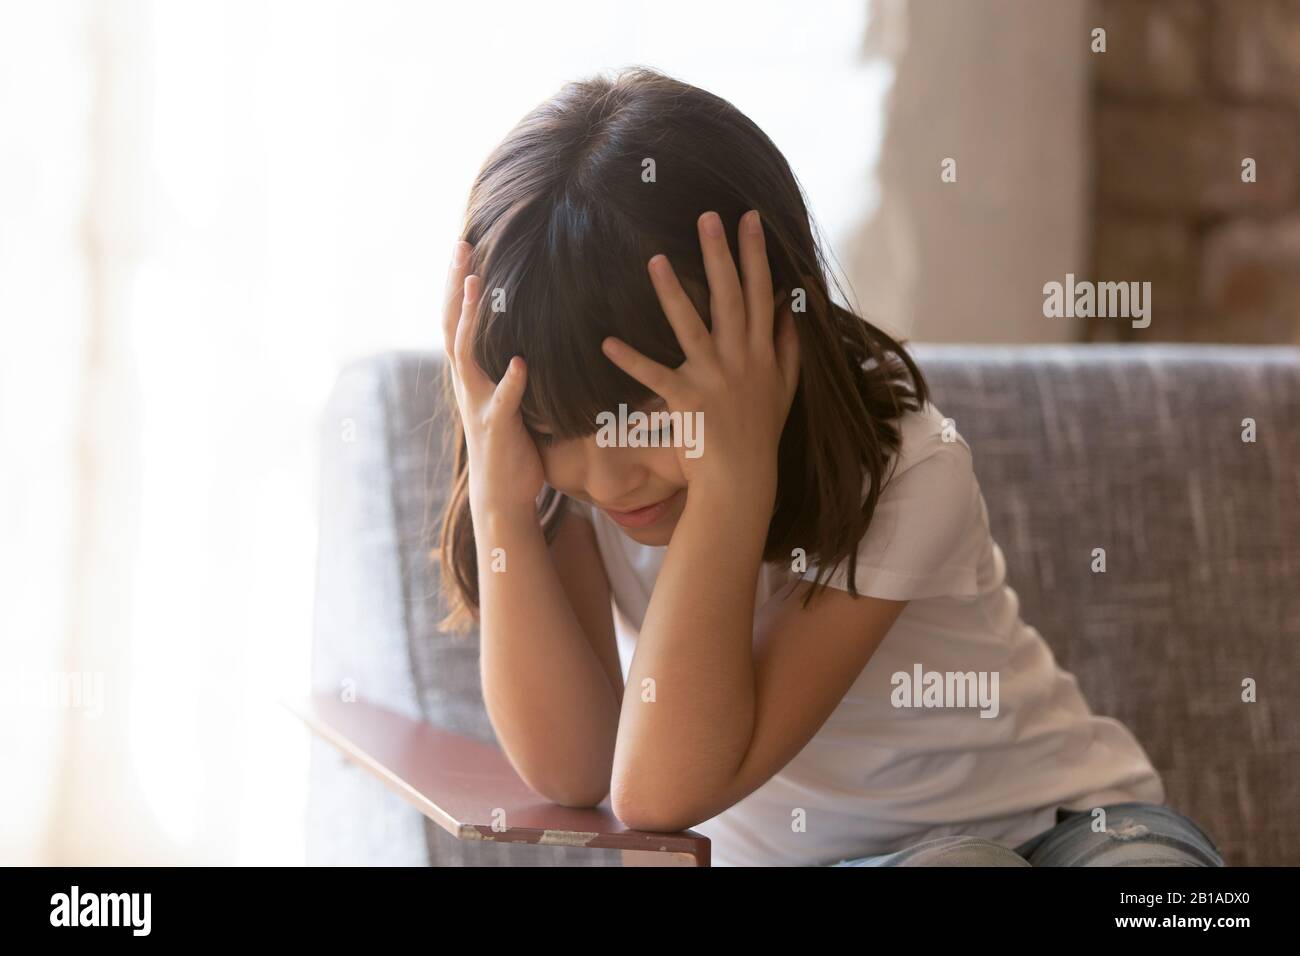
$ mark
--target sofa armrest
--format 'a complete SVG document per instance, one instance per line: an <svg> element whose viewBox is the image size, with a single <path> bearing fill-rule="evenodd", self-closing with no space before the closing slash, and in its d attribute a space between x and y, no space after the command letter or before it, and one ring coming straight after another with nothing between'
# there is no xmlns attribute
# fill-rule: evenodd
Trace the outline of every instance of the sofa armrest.
<svg viewBox="0 0 1300 956"><path fill-rule="evenodd" d="M436 824L460 840L623 850L624 865L710 865L710 839L688 830L670 834L627 829L604 802L593 808L572 808L554 804L537 795L520 779L499 748L360 700L348 702L328 693L315 693L303 699L284 702L311 730L377 777Z"/></svg>

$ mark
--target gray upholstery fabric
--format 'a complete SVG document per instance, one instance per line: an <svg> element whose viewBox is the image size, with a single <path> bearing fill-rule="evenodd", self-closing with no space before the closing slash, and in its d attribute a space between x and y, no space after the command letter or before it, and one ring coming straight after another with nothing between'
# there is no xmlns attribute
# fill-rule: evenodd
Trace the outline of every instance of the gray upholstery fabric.
<svg viewBox="0 0 1300 956"><path fill-rule="evenodd" d="M411 661L407 587L402 568L403 547L389 433L394 424L390 409L392 390L377 364L369 363L348 368L339 379L325 415L322 435L323 479L320 491L320 523L312 664L312 689L341 693L347 680L357 696L378 702L409 717L422 717ZM308 812L307 857L308 864L414 865L427 863L422 815L369 773L348 762L336 748L313 735Z"/></svg>
<svg viewBox="0 0 1300 956"><path fill-rule="evenodd" d="M1277 347L1084 345L1017 347L919 346L914 352L934 386L936 403L970 444L994 535L1007 559L1009 582L1021 599L1021 616L1043 634L1064 668L1074 673L1094 710L1120 719L1134 731L1165 778L1168 805L1192 817L1214 838L1229 865L1300 864L1300 581L1300 349ZM1105 548L1106 573L1091 572L1093 548ZM1257 703L1241 702L1245 677L1258 684ZM1242 442L1243 418L1257 421L1257 442Z"/></svg>
<svg viewBox="0 0 1300 956"><path fill-rule="evenodd" d="M1064 668L1074 673L1095 711L1123 720L1143 743L1166 781L1169 805L1191 816L1212 835L1230 865L1300 863L1300 733L1297 643L1300 638L1300 349L1278 347L1081 345L1013 347L917 345L914 350L941 409L970 443L992 525L1025 619L1043 634ZM324 430L321 549L313 680L319 690L353 677L360 695L481 739L494 739L479 692L476 640L458 641L435 629L442 608L427 559L443 493L439 456L446 409L439 409L441 354L380 355L347 368L329 405ZM618 865L617 853L457 842L402 801L317 743L313 753L309 844L313 862L429 862L439 865ZM1241 442L1243 417L1257 421L1257 442ZM1256 680L1258 702L1242 703L1242 681ZM1106 573L1092 572L1093 548L1105 548ZM348 419L355 424L355 441L342 441Z"/></svg>

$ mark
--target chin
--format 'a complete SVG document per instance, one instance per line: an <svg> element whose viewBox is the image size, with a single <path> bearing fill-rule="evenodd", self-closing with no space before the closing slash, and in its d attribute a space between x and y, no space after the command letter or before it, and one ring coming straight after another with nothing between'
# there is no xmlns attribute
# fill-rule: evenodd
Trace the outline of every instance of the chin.
<svg viewBox="0 0 1300 956"><path fill-rule="evenodd" d="M656 547L669 545L676 522L675 516L668 517L652 526L634 529L628 528L619 528L621 532L639 544Z"/></svg>

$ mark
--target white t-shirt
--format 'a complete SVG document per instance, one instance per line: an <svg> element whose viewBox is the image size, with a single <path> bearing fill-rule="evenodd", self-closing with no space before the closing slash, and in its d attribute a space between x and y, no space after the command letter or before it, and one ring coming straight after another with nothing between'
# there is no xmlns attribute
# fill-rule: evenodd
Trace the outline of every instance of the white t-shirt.
<svg viewBox="0 0 1300 956"><path fill-rule="evenodd" d="M711 839L714 866L822 865L853 857L888 853L928 838L956 834L974 835L1012 848L1054 825L1057 806L1080 810L1122 801L1164 802L1163 782L1132 733L1116 719L1093 715L1072 674L1060 668L1043 637L1019 618L1019 598L1005 582L1005 558L990 534L986 505L974 473L970 448L953 428L943 441L944 416L932 404L898 419L903 439L895 472L889 471L871 525L858 546L857 593L910 602L829 718L793 760L742 801L692 829ZM625 680L658 572L667 549L634 543L601 511L570 499L575 511L592 522L611 587L620 659ZM915 677L920 672L986 674L985 691L997 672L997 716L980 717L981 708L894 706L905 690L892 677L899 672ZM815 579L816 565L799 574L784 564L761 564L755 608L796 578ZM847 560L831 576L829 585L845 589Z"/></svg>

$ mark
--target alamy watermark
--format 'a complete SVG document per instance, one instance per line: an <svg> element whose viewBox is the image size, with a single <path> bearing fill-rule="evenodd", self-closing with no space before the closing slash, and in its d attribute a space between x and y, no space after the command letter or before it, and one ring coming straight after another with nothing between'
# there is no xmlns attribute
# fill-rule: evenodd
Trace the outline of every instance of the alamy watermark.
<svg viewBox="0 0 1300 956"><path fill-rule="evenodd" d="M598 447L683 447L687 458L698 458L702 453L703 429L703 412L656 411L652 412L629 411L626 404L620 403L617 415L610 411L601 411L596 418L598 428L596 440Z"/></svg>
<svg viewBox="0 0 1300 956"><path fill-rule="evenodd" d="M915 663L911 674L904 671L895 672L891 677L891 703L896 708L980 708L980 718L993 718L999 714L999 672L974 671L956 672L924 671L921 663Z"/></svg>
<svg viewBox="0 0 1300 956"><path fill-rule="evenodd" d="M1147 328L1151 321L1151 282L1107 282L1095 283L1088 280L1076 281L1073 273L1067 273L1065 283L1050 281L1043 286L1044 301L1043 316L1050 318L1066 317L1071 318L1132 318L1132 328Z"/></svg>
<svg viewBox="0 0 1300 956"><path fill-rule="evenodd" d="M74 884L68 893L56 893L51 898L50 925L56 927L128 927L134 936L148 936L151 931L151 892L111 893L81 893L79 886Z"/></svg>

